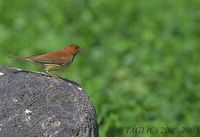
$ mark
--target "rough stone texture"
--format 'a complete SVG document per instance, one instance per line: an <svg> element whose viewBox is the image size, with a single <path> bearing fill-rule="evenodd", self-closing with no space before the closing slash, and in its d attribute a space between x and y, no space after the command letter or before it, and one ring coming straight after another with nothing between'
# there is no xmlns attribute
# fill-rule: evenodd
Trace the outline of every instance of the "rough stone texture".
<svg viewBox="0 0 200 137"><path fill-rule="evenodd" d="M84 90L80 85L75 82L66 79L62 80L58 80L41 73L35 73L27 71L20 70L15 68L4 67L0 66L0 137L98 137L98 126L97 124L95 110L90 101Z"/></svg>

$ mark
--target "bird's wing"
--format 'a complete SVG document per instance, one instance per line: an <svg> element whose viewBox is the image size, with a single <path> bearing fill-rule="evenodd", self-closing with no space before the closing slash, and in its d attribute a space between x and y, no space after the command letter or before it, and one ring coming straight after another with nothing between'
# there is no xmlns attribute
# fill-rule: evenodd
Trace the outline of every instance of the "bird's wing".
<svg viewBox="0 0 200 137"><path fill-rule="evenodd" d="M49 53L33 56L31 58L29 58L35 62L45 64L60 64L60 65L64 64L66 59L62 54L56 52L54 53Z"/></svg>

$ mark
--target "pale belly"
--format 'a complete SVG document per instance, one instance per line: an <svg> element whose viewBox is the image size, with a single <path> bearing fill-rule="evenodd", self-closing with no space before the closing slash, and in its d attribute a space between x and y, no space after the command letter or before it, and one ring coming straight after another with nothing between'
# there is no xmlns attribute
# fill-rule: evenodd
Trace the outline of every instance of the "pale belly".
<svg viewBox="0 0 200 137"><path fill-rule="evenodd" d="M63 65L53 64L43 64L43 68L47 71L52 71L63 70L67 68L71 65L72 62L70 62L68 63Z"/></svg>

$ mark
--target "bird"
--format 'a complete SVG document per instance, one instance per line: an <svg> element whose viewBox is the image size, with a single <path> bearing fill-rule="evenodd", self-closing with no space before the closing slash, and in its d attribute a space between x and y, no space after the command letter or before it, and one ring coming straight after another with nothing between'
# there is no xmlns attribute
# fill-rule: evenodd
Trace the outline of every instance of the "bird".
<svg viewBox="0 0 200 137"><path fill-rule="evenodd" d="M39 65L45 70L48 75L53 77L58 78L56 75L51 72L51 71L62 70L63 70L69 67L73 62L76 55L81 51L82 51L82 47L81 49L80 46L74 44L70 44L62 49L62 50L54 52L44 53L46 54L40 54L26 57L12 56L8 56L11 58L28 61L29 62Z"/></svg>

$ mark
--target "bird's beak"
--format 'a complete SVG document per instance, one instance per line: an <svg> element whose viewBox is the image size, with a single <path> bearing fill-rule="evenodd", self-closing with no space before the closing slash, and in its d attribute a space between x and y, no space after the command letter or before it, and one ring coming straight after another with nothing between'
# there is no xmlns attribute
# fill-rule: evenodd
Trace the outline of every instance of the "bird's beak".
<svg viewBox="0 0 200 137"><path fill-rule="evenodd" d="M84 51L84 49L82 48L80 48L79 51L80 52Z"/></svg>

